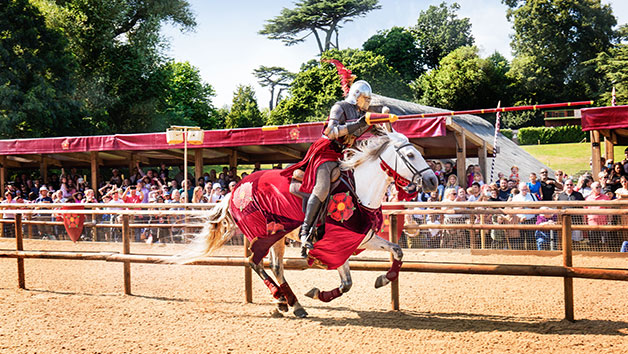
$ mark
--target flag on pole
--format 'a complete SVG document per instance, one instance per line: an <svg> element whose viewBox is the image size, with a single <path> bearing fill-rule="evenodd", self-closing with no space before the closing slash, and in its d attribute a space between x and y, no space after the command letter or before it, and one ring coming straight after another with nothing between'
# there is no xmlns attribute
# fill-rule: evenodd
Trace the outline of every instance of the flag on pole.
<svg viewBox="0 0 628 354"><path fill-rule="evenodd" d="M490 178L489 180L492 184L493 180L493 176L496 157L497 151L497 138L500 128L500 111L497 109L496 114L495 131L494 135L493 146L493 158L491 166ZM502 101L499 101L497 107L499 109L501 102Z"/></svg>

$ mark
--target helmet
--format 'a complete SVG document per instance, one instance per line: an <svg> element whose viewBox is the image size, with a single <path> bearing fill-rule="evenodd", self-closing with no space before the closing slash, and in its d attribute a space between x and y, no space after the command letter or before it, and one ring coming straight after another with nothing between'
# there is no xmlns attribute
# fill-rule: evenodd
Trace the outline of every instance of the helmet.
<svg viewBox="0 0 628 354"><path fill-rule="evenodd" d="M365 111L369 108L372 91L370 85L365 80L359 80L351 85L349 93L346 98L345 101L351 104L357 105L361 110Z"/></svg>

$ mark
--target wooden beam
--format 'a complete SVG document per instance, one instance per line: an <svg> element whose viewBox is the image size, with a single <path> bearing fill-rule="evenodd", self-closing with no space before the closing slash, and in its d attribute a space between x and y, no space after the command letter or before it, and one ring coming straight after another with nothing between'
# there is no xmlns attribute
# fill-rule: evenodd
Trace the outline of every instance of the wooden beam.
<svg viewBox="0 0 628 354"><path fill-rule="evenodd" d="M460 186L466 188L467 181L466 180L466 135L464 129L460 132L455 132L456 144L457 173Z"/></svg>
<svg viewBox="0 0 628 354"><path fill-rule="evenodd" d="M195 183L196 185L196 181L203 176L203 159L204 149L202 148L197 148L199 149L194 149L195 151Z"/></svg>
<svg viewBox="0 0 628 354"><path fill-rule="evenodd" d="M40 164L40 173L42 177L43 183L46 184L48 183L48 160L43 154L42 157Z"/></svg>
<svg viewBox="0 0 628 354"><path fill-rule="evenodd" d="M487 171L487 145L485 141L484 140L482 146L477 149L479 165L480 165L482 175L485 183L489 183L490 181L488 180Z"/></svg>
<svg viewBox="0 0 628 354"><path fill-rule="evenodd" d="M601 170L601 158L600 137L600 133L596 130L592 130L590 133L591 138L592 156L592 172L594 180L597 180L598 175Z"/></svg>
<svg viewBox="0 0 628 354"><path fill-rule="evenodd" d="M278 145L275 145L271 146L264 146L269 149L283 154L296 159L301 159L303 158L303 154L298 150L289 147Z"/></svg>
<svg viewBox="0 0 628 354"><path fill-rule="evenodd" d="M611 138L604 137L605 147L605 158L608 163L608 160L613 160L613 162L615 162L614 157L614 144Z"/></svg>
<svg viewBox="0 0 628 354"><path fill-rule="evenodd" d="M91 188L96 192L98 191L99 167L99 161L98 152L96 151L91 151L90 154L91 176Z"/></svg>
<svg viewBox="0 0 628 354"><path fill-rule="evenodd" d="M234 149L226 148L222 148L218 147L220 148L211 148L211 150L226 154L226 155L231 156L233 151L236 151L238 159L242 160L246 162L252 161L253 159L250 155L236 150Z"/></svg>
<svg viewBox="0 0 628 354"><path fill-rule="evenodd" d="M2 155L1 157L0 155L0 198L4 198L5 187L6 179L6 156ZM3 225L0 225L0 228L3 228Z"/></svg>
<svg viewBox="0 0 628 354"><path fill-rule="evenodd" d="M237 167L238 153L238 151L233 149L229 159L229 164L230 168Z"/></svg>

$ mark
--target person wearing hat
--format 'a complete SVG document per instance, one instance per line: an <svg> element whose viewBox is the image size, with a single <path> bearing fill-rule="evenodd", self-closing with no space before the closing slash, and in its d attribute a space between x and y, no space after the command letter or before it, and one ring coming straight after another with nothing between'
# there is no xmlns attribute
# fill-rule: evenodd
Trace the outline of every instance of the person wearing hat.
<svg viewBox="0 0 628 354"><path fill-rule="evenodd" d="M49 192L48 188L44 185L39 190L39 196L36 200L35 198L35 203L52 203L52 198L50 197L48 192Z"/></svg>
<svg viewBox="0 0 628 354"><path fill-rule="evenodd" d="M221 200L223 196L221 192L222 190L222 185L217 182L213 184L212 189L211 195L209 199L210 204L211 203L216 203Z"/></svg>

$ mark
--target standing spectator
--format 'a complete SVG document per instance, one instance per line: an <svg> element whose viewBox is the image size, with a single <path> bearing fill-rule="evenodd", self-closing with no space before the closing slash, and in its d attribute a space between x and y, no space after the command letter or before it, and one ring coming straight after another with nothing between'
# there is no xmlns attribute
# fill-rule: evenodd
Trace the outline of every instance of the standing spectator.
<svg viewBox="0 0 628 354"><path fill-rule="evenodd" d="M583 196L585 199L592 191L592 190L591 186L593 182L593 180L587 176L580 176L578 183L575 188L576 188L576 190L580 192Z"/></svg>
<svg viewBox="0 0 628 354"><path fill-rule="evenodd" d="M540 230L535 231L535 235L537 246L537 250L549 250L553 243L554 231ZM556 223L556 219L555 215L547 214L541 214L537 216L536 225L552 225ZM547 207L542 207L539 209L550 209Z"/></svg>
<svg viewBox="0 0 628 354"><path fill-rule="evenodd" d="M507 201L510 196L511 192L511 188L509 188L508 179L504 177L502 177L499 182L499 186L498 197L499 201Z"/></svg>
<svg viewBox="0 0 628 354"><path fill-rule="evenodd" d="M562 185L564 184L565 180L569 179L568 178L568 176L561 170L559 169L555 171L556 180Z"/></svg>
<svg viewBox="0 0 628 354"><path fill-rule="evenodd" d="M474 173L474 178L473 183L478 183L480 187L481 186L485 184L482 173L477 171L475 172Z"/></svg>
<svg viewBox="0 0 628 354"><path fill-rule="evenodd" d="M446 181L448 181L450 175L455 174L454 171L454 166L452 162L450 161L446 161L444 164L443 176L443 180Z"/></svg>
<svg viewBox="0 0 628 354"><path fill-rule="evenodd" d="M465 175L466 177L466 185L469 186L473 183L475 168L476 167L472 164L467 167Z"/></svg>
<svg viewBox="0 0 628 354"><path fill-rule="evenodd" d="M467 196L464 188L460 188L457 190L456 197L456 201L462 202L463 201L467 201Z"/></svg>
<svg viewBox="0 0 628 354"><path fill-rule="evenodd" d="M519 174L519 170L518 166L514 165L511 168L511 173L509 177L509 180L512 180L519 184L520 181Z"/></svg>
<svg viewBox="0 0 628 354"><path fill-rule="evenodd" d="M3 231L3 235L6 237L15 237L15 228L13 223L2 223ZM5 198L2 202L2 204L8 204L17 203L13 195L8 189L5 193ZM15 220L15 213L3 213L3 219L8 220Z"/></svg>
<svg viewBox="0 0 628 354"><path fill-rule="evenodd" d="M237 183L236 181L230 181L228 187L229 193L233 192L233 190L234 190Z"/></svg>
<svg viewBox="0 0 628 354"><path fill-rule="evenodd" d="M203 187L199 186L196 186L193 191L192 203L201 203L205 202L203 200L204 195L203 194Z"/></svg>
<svg viewBox="0 0 628 354"><path fill-rule="evenodd" d="M525 182L520 182L519 189L520 193L514 196L512 200L514 202L532 202L539 201L535 194L531 193L529 186ZM522 236L519 238L520 242L525 242L526 248L531 249L535 243L534 235L535 235L534 230L521 230L520 235ZM516 214L521 224L528 224L528 225L536 223L536 214Z"/></svg>
<svg viewBox="0 0 628 354"><path fill-rule="evenodd" d="M442 200L444 200L444 192L445 194L448 189L453 189L456 194L459 187L458 178L456 174L450 174L447 180L447 183L443 191L443 195L441 197Z"/></svg>
<svg viewBox="0 0 628 354"><path fill-rule="evenodd" d="M114 168L112 171L112 176L109 181L110 184L115 185L119 188L122 184L122 179L120 173L118 169Z"/></svg>
<svg viewBox="0 0 628 354"><path fill-rule="evenodd" d="M557 201L584 201L585 199L581 193L575 190L573 180L567 179L564 184L564 188L563 192L558 194ZM574 230L572 233L572 239L575 241L582 241L582 231L578 230ZM578 215L572 216L573 224L582 224L582 217Z"/></svg>
<svg viewBox="0 0 628 354"><path fill-rule="evenodd" d="M552 201L555 191L559 191L562 190L563 186L553 178L549 178L547 169L544 168L540 170L541 180L540 182L541 186L541 200L546 201Z"/></svg>
<svg viewBox="0 0 628 354"><path fill-rule="evenodd" d="M625 157L623 161L621 163L623 167L623 175L628 175L628 146L624 151Z"/></svg>
<svg viewBox="0 0 628 354"><path fill-rule="evenodd" d="M52 198L48 194L48 189L45 185L39 188L39 197L35 201L35 203L52 203ZM48 237L52 234L51 227L50 225L38 225L38 231L41 238ZM35 219L39 221L51 221L51 215L47 214L35 214Z"/></svg>
<svg viewBox="0 0 628 354"><path fill-rule="evenodd" d="M593 182L591 186L592 190L590 194L584 199L587 201L592 201L609 200L608 196L602 193L602 188L600 182ZM607 225L607 215L587 215L587 219L588 225ZM603 231L589 231L589 241L596 245L609 241L605 239ZM588 206L584 208L591 209L600 209L603 207L595 206Z"/></svg>
<svg viewBox="0 0 628 354"><path fill-rule="evenodd" d="M529 176L529 181L527 184L528 187L530 192L531 193L535 194L538 199L542 199L541 183L537 180L537 176L536 173L532 172Z"/></svg>
<svg viewBox="0 0 628 354"><path fill-rule="evenodd" d="M469 202L479 201L481 197L480 188L480 184L476 182L475 182L471 185L470 190L470 192L467 199Z"/></svg>
<svg viewBox="0 0 628 354"><path fill-rule="evenodd" d="M621 163L617 163L612 166L612 167L611 171L608 177L608 183L610 184L613 191L614 192L618 189L622 187L621 182L620 184L620 179L623 174L623 166Z"/></svg>

